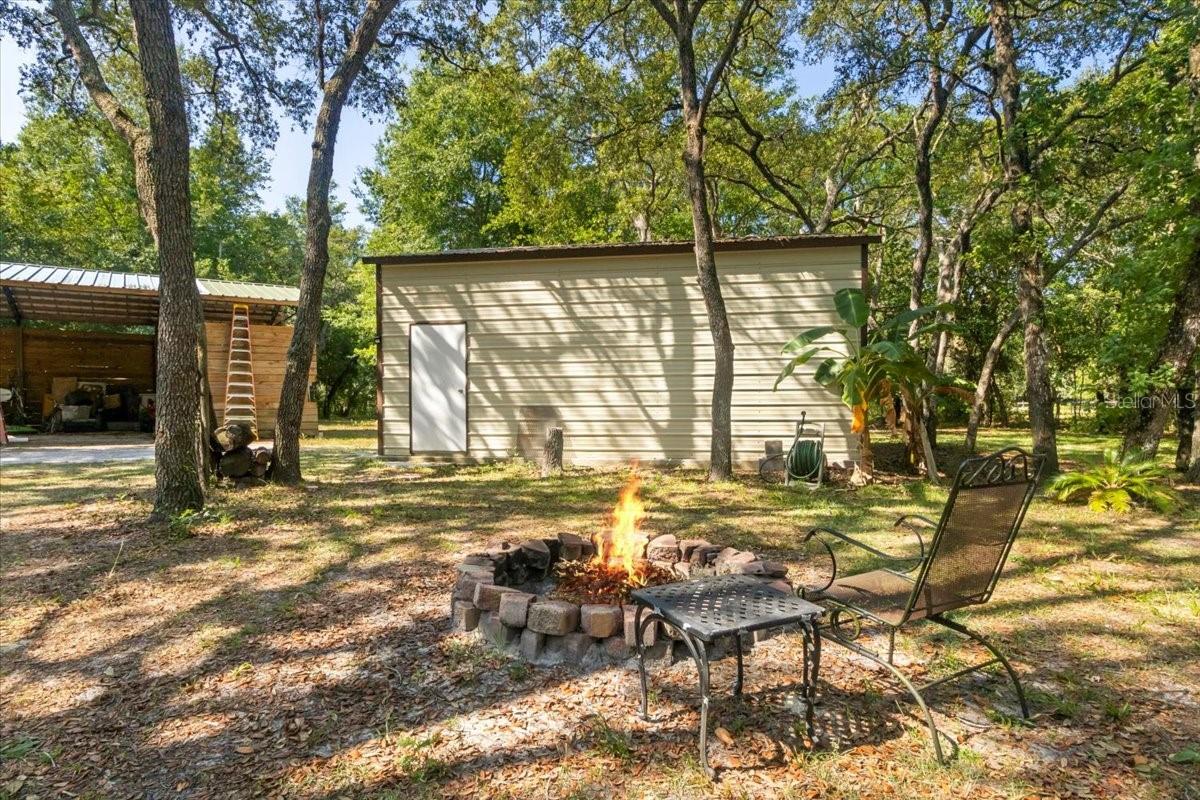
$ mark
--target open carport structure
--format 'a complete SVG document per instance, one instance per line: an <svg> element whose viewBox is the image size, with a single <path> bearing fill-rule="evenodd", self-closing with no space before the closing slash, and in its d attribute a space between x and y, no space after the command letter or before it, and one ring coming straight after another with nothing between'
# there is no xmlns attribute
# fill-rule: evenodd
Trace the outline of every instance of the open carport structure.
<svg viewBox="0 0 1200 800"><path fill-rule="evenodd" d="M27 414L36 422L80 384L104 387L110 405L121 404L121 415L137 414L145 401L140 399L138 409L125 408L131 397L153 396L155 390L156 330L159 313L158 275L18 263L0 263L0 385L20 391ZM209 382L218 419L237 408L252 416L263 436L272 434L288 344L292 336L291 317L300 295L297 289L290 286L201 278L196 280L204 310ZM303 431L316 432L316 406L306 401Z"/></svg>

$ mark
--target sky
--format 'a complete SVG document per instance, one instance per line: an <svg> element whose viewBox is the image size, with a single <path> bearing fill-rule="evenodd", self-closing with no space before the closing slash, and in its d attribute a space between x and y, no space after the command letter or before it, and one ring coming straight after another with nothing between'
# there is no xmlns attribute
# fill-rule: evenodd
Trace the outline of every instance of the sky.
<svg viewBox="0 0 1200 800"><path fill-rule="evenodd" d="M353 193L353 186L359 171L373 163L376 143L385 129L385 122L367 120L357 109L349 108L344 112L336 149L334 166L335 196L346 205L348 224L367 224ZM282 209L288 197L305 195L311 138L308 130L300 130L285 120L274 147L266 156L271 166L269 184L262 193L263 205L270 210ZM8 37L0 36L0 143L9 143L16 139L25 121L25 107L20 95L20 69L31 60L31 55ZM833 69L831 64L799 65L796 74L801 86L810 94L823 93L833 82Z"/></svg>

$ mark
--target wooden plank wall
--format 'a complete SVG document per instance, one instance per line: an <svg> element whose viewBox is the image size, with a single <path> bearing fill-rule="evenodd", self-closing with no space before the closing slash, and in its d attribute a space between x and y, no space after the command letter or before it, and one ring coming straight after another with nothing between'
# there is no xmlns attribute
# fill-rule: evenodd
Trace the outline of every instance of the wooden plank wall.
<svg viewBox="0 0 1200 800"><path fill-rule="evenodd" d="M7 388L17 381L15 374L17 367L18 354L17 350L20 337L20 329L14 325L0 326L0 385Z"/></svg>
<svg viewBox="0 0 1200 800"><path fill-rule="evenodd" d="M268 438L273 434L287 351L294 329L290 326L251 325L251 344L255 382L255 393L259 435ZM208 371L218 423L223 416L230 333L230 323L209 321L205 323L208 343ZM303 415L302 432L306 435L315 435L318 431L316 403L306 398ZM309 377L310 384L316 380L316 367L314 358Z"/></svg>
<svg viewBox="0 0 1200 800"><path fill-rule="evenodd" d="M129 385L141 392L154 391L154 339L153 335L66 331L26 327L24 331L23 351L26 395L25 406L30 414L40 415L43 396L50 392L52 379L58 377L73 377L83 380L101 380L111 384ZM16 327L0 328L0 383L8 387L13 381L17 367L17 344L20 333Z"/></svg>

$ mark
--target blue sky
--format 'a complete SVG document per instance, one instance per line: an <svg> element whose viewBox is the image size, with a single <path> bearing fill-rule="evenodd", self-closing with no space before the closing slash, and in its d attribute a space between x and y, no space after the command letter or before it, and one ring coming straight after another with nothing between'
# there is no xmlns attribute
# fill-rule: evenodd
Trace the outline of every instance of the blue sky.
<svg viewBox="0 0 1200 800"><path fill-rule="evenodd" d="M344 113L335 155L334 178L336 184L335 195L346 205L349 224L365 223L352 190L358 172L373 162L376 144L386 123L368 121L357 109L348 109ZM262 193L263 204L269 209L280 209L288 196L304 196L309 160L310 136L307 130L298 130L285 122L274 148L267 156L271 166L269 184ZM0 142L7 143L16 140L25 119L24 105L19 92L20 70L31 58L11 38L0 36ZM806 95L824 92L833 83L833 70L830 64L798 66L796 76Z"/></svg>

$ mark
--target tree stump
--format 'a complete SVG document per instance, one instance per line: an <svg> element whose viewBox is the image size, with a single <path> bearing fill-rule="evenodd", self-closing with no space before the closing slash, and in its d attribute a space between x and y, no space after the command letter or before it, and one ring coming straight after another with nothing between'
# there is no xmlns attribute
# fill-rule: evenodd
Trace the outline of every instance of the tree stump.
<svg viewBox="0 0 1200 800"><path fill-rule="evenodd" d="M560 474L563 470L563 430L559 427L552 427L547 429L546 438L542 453L541 472L541 477L547 477L553 474Z"/></svg>

